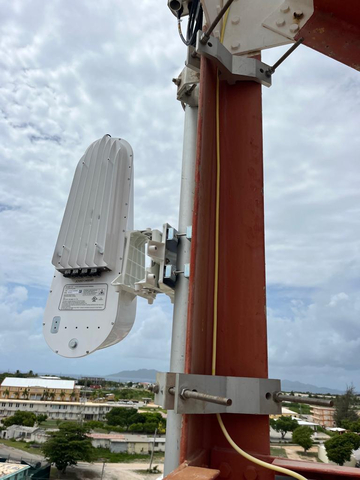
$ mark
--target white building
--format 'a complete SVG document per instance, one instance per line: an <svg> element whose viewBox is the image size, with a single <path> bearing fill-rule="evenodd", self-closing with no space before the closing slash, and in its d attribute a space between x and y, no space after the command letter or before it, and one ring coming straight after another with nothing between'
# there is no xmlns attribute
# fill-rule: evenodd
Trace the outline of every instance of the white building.
<svg viewBox="0 0 360 480"><path fill-rule="evenodd" d="M108 434L92 433L87 435L92 439L92 445L96 448L100 447L109 449L112 453L146 454L151 453L153 447L154 439L152 436L133 434L122 434L110 433ZM154 452L165 452L165 445L166 437L158 437L155 439Z"/></svg>
<svg viewBox="0 0 360 480"><path fill-rule="evenodd" d="M75 421L80 420L105 420L105 416L112 408L117 407L133 408L138 409L137 405L124 404L120 405L113 403L71 402L68 401L64 402L40 401L26 400L0 399L0 419L6 417L14 415L16 411L26 411L35 413L36 415L41 414L47 414L49 419L60 420L71 420Z"/></svg>

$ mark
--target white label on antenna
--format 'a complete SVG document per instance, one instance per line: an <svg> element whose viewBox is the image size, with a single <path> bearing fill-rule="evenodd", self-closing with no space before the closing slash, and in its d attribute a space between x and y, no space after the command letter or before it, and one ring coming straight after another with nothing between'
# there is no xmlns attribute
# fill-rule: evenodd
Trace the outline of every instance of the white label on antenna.
<svg viewBox="0 0 360 480"><path fill-rule="evenodd" d="M73 285L65 285L63 291L60 303L59 310L65 310L69 311L80 310L103 310L105 309L108 284L86 285Z"/></svg>

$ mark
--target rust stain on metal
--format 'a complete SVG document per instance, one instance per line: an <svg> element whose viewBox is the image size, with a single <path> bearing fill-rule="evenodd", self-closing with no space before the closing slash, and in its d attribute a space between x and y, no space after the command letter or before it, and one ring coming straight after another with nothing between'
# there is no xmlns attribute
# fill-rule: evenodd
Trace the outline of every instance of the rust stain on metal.
<svg viewBox="0 0 360 480"><path fill-rule="evenodd" d="M182 464L179 468L175 470L167 476L166 476L164 480L212 480L218 478L220 471L218 470L205 468L201 467L189 466Z"/></svg>

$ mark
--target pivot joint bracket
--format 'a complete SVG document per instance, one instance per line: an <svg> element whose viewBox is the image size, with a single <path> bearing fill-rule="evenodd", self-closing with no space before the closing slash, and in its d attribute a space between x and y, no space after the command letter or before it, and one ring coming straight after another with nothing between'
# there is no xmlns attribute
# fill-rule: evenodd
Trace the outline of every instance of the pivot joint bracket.
<svg viewBox="0 0 360 480"><path fill-rule="evenodd" d="M155 403L168 410L173 410L178 414L205 414L226 413L262 415L281 414L281 404L275 400L275 393L281 390L280 380L259 378L200 375L173 373L157 373L157 379L153 390L155 394Z"/></svg>
<svg viewBox="0 0 360 480"><path fill-rule="evenodd" d="M271 67L257 59L236 55L232 55L220 41L215 37L211 37L204 45L201 41L202 33L200 30L197 35L196 50L197 53L211 60L217 67L219 71L219 79L224 80L231 84L242 81L253 81L261 84L265 86L270 87L272 83L271 74Z"/></svg>

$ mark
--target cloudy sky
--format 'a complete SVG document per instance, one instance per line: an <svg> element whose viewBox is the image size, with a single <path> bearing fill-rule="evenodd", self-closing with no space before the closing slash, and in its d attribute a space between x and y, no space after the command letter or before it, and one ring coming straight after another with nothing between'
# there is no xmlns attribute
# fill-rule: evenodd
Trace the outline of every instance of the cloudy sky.
<svg viewBox="0 0 360 480"><path fill-rule="evenodd" d="M155 2L36 0L0 0L0 69L0 370L15 370L88 374L109 374L126 369L147 368L168 370L172 311L168 299L159 297L151 308L139 300L136 323L130 335L116 346L77 360L62 359L50 351L41 334L42 316L52 276L51 259L75 166L88 145L106 133L126 139L135 151L135 228L158 227L165 221L177 226L183 123L183 112L175 97L175 87L170 80L182 70L186 51L177 34L176 21L163 2ZM301 46L276 73L271 89L263 89L267 280L270 376L295 380L342 389L351 382L360 390L360 168L360 112L359 73ZM264 62L273 63L285 49L279 48L264 53Z"/></svg>

